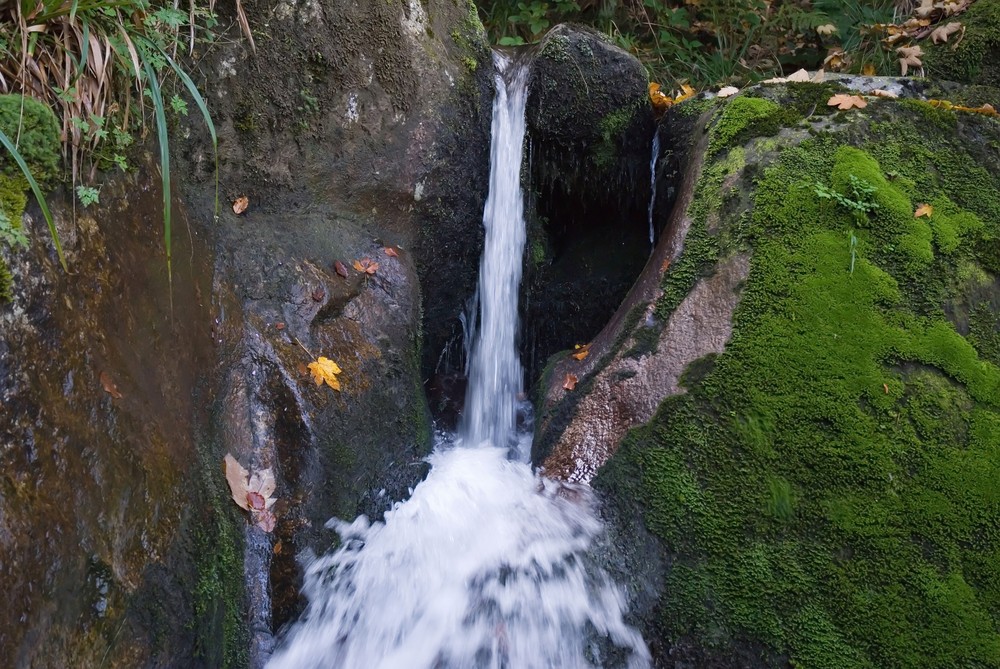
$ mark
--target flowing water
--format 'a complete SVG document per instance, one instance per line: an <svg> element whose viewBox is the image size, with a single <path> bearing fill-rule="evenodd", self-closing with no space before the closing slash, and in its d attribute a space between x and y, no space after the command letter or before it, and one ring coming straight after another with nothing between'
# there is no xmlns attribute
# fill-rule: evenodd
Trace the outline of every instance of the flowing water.
<svg viewBox="0 0 1000 669"><path fill-rule="evenodd" d="M522 399L523 374L517 352L517 305L525 231L520 184L527 68L497 55L497 92L493 112L490 191L484 216L486 235L477 300L479 315L467 324L477 337L471 351L466 409L459 434L442 437L430 458L431 472L406 501L394 505L382 522L370 523L363 516L351 523L331 521L343 539L341 548L308 564L304 590L310 602L301 620L295 624L268 665L273 669L333 667L344 669L573 669L610 666L649 667L649 655L641 636L623 621L626 604L619 589L584 557L591 540L601 531L588 487L573 487L537 477L526 462L531 429Z"/></svg>

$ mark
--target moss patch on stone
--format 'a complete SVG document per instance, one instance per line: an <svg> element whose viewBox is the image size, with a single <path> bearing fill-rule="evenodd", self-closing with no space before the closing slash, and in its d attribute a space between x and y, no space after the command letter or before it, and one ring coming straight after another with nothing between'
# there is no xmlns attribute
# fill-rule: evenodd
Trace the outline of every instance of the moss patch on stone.
<svg viewBox="0 0 1000 669"><path fill-rule="evenodd" d="M796 667L1000 667L1000 408L997 300L970 304L970 336L962 336L943 305L963 292L971 273L992 283L1000 234L1000 186L994 162L969 136L996 137L997 125L948 127L926 123L918 109L893 105L851 118L846 127L786 148L755 180L743 175L736 188L753 192L751 214L725 208L719 184L734 169L718 157L706 166L692 208L693 226L677 268L696 278L728 239L752 249L751 269L726 352L685 378L690 391L666 400L650 424L632 431L595 483L615 500L630 500L670 554L670 567L652 634L670 644L689 642L721 654L746 640L761 642ZM818 183L848 196L852 176L871 185L876 208L863 216L816 193ZM745 128L775 113L774 106L750 103L716 145L725 148L746 141ZM721 229L714 240L700 219L721 210ZM914 208L922 202L936 203L931 219L915 219ZM675 306L677 295L657 306L663 317Z"/></svg>
<svg viewBox="0 0 1000 669"><path fill-rule="evenodd" d="M774 135L781 127L788 125L796 120L796 112L782 107L768 99L743 96L738 96L721 110L712 128L708 151L709 157L730 146L739 145L753 137Z"/></svg>
<svg viewBox="0 0 1000 669"><path fill-rule="evenodd" d="M35 179L41 183L51 180L57 176L60 162L60 137L59 122L50 108L34 99L12 94L0 95L0 128L15 144L31 171ZM7 177L18 178L22 175L20 168L6 150L0 152L0 173Z"/></svg>
<svg viewBox="0 0 1000 669"><path fill-rule="evenodd" d="M1000 86L1000 4L992 0L977 0L959 18L965 30L961 40L925 46L927 52L923 60L928 74L934 78L972 84Z"/></svg>

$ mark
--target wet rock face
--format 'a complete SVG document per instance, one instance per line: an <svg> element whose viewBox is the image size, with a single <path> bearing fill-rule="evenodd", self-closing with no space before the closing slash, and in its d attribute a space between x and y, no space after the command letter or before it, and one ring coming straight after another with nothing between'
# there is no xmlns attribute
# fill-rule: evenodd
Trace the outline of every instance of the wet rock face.
<svg viewBox="0 0 1000 669"><path fill-rule="evenodd" d="M654 126L647 90L647 77L643 66L631 55L608 43L603 36L583 28L560 24L548 33L534 55L526 114L529 149L528 246L522 308L525 325L525 362L530 378L537 378L551 353L589 341L612 316L650 255L648 208L650 193L649 165Z"/></svg>
<svg viewBox="0 0 1000 669"><path fill-rule="evenodd" d="M191 500L199 497L193 482L197 461L195 425L205 417L199 407L212 394L201 371L212 366L209 301L211 270L203 240L195 233L176 238L172 309L160 237L143 227L160 213L161 197L151 183L138 179L108 181L101 190L105 206L78 213L75 227L68 214L72 206L56 193L49 198L73 274L64 273L55 259L45 222L34 207L24 219L32 244L29 250L6 256L15 278L13 300L0 306L0 584L8 603L0 611L0 652L10 666L99 666L105 656L116 666L137 666L152 661L157 652L144 642L134 619L123 617L135 593L149 586L149 566L167 561ZM171 657L189 658L194 646L192 631ZM191 606L189 591L178 594L181 608ZM122 630L111 653L107 651L117 628ZM186 220L183 207L177 207L175 223Z"/></svg>

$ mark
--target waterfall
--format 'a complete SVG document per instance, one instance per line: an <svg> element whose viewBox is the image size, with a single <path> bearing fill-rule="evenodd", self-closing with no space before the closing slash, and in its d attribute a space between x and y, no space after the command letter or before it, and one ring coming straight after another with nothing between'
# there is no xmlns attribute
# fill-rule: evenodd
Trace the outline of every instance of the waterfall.
<svg viewBox="0 0 1000 669"><path fill-rule="evenodd" d="M626 602L619 588L585 554L600 529L589 488L558 483L536 476L527 463L525 443L530 431L517 426L524 380L517 350L518 297L525 233L520 177L524 131L527 66L498 55L492 133L490 190L483 221L486 233L477 297L478 313L466 316L468 331L477 333L470 360L470 383L460 435L441 439L429 459L431 471L406 500L395 505L380 522L371 523L363 516L352 522L330 521L343 540L339 549L308 562L303 590L310 603L301 619L286 634L268 666L272 669L573 669L610 666L638 669L649 667L649 653L639 633L624 622Z"/></svg>
<svg viewBox="0 0 1000 669"><path fill-rule="evenodd" d="M659 128L657 128L653 135L650 165L650 179L651 195L648 210L649 232L649 239L651 247L655 247L654 207L655 209L657 168L660 150Z"/></svg>

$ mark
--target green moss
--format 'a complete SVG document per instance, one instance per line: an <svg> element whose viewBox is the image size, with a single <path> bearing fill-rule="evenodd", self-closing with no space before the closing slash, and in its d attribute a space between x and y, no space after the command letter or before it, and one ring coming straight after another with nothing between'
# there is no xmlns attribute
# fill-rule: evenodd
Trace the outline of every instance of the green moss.
<svg viewBox="0 0 1000 669"><path fill-rule="evenodd" d="M19 175L15 177L10 177L0 173L0 243L13 248L28 245L22 226L22 217L26 204L26 192L28 188L26 180ZM12 276L6 262L0 257L0 302L6 302L12 300Z"/></svg>
<svg viewBox="0 0 1000 669"><path fill-rule="evenodd" d="M664 274L661 285L662 292L655 308L655 314L661 321L665 321L690 291L698 279L709 274L720 256L721 248L719 235L710 233L708 223L709 213L720 210L723 205L723 182L725 178L734 175L744 168L747 154L742 147L735 147L725 156L706 167L697 185L694 200L690 209L692 221L681 255Z"/></svg>
<svg viewBox="0 0 1000 669"><path fill-rule="evenodd" d="M708 154L710 156L733 145L740 145L753 137L775 135L782 127L794 123L797 118L797 114L767 99L742 96L738 96L726 105L721 111L711 130Z"/></svg>
<svg viewBox="0 0 1000 669"><path fill-rule="evenodd" d="M924 47L927 52L923 59L928 74L934 78L972 84L1000 86L1000 4L991 0L980 0L973 3L960 19L965 31L961 40Z"/></svg>
<svg viewBox="0 0 1000 669"><path fill-rule="evenodd" d="M20 153L30 169L35 179L41 183L49 182L58 175L60 160L60 128L58 120L50 108L36 100L18 95L0 95L0 128L17 146ZM17 178L21 176L21 170L5 149L0 155L0 173L8 177Z"/></svg>
<svg viewBox="0 0 1000 669"><path fill-rule="evenodd" d="M989 277L981 246L1000 218L989 218L1000 188L972 152L979 148L947 136L940 125L911 144L904 127L923 111L901 106L899 126L860 119L839 138L824 135L785 150L754 184L744 176L736 188L753 189L751 215L727 208L720 187L726 171L717 160L706 167L690 211L694 222L678 266L692 253L686 285L711 268L728 228L747 227L740 239L752 249L751 268L728 346L708 370L688 380L688 393L667 399L649 424L631 432L596 483L620 498L633 498L648 527L663 540L672 557L656 632L667 643L693 636L707 648L725 647L736 639L754 639L802 667L1000 667L1000 579L995 564L1000 552L1000 402L1000 321L989 301L973 309L968 340L950 323L942 305L972 276ZM863 217L815 194L819 182L848 195L852 176L871 185L876 208ZM720 212L720 228L714 239L699 223L711 210ZM914 218L914 203L935 204L931 219ZM746 140L737 122L720 147ZM977 196L953 167L960 164L982 191ZM667 313L684 291L678 286L670 300L657 305Z"/></svg>
<svg viewBox="0 0 1000 669"><path fill-rule="evenodd" d="M616 110L604 116L599 123L601 139L593 149L594 164L602 169L614 166L619 158L619 148L622 136L631 125L637 114L649 103L645 98L641 98L633 104Z"/></svg>

